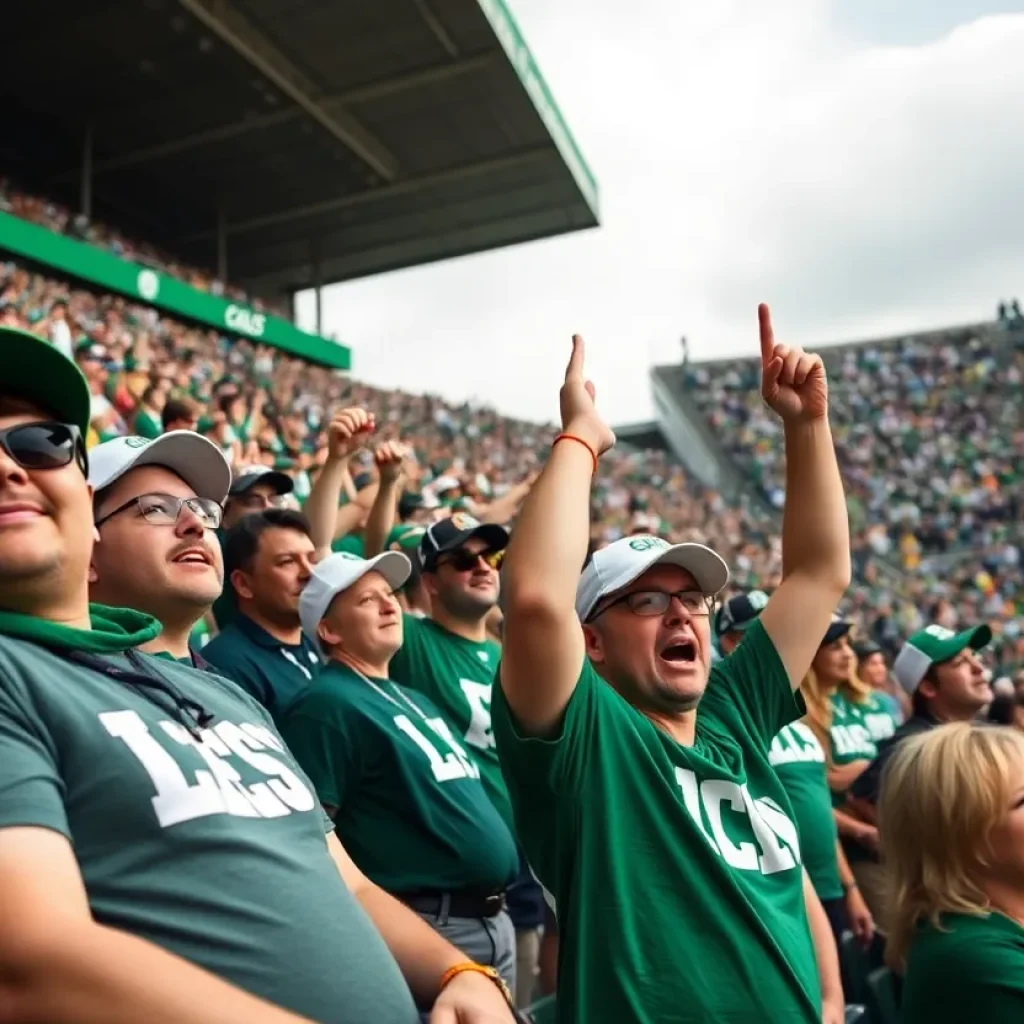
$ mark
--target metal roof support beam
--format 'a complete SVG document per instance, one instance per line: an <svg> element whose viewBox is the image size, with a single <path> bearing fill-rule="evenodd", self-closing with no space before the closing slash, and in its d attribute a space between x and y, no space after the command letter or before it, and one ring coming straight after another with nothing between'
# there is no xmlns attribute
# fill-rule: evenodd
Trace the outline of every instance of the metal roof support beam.
<svg viewBox="0 0 1024 1024"><path fill-rule="evenodd" d="M91 219L92 215L93 180L94 173L93 160L94 138L93 126L90 121L85 127L83 143L80 191L80 211L87 219Z"/></svg>
<svg viewBox="0 0 1024 1024"><path fill-rule="evenodd" d="M227 124L132 151L94 163L93 174L99 174L157 160L205 145L221 142L277 126L302 116L302 110L293 107L246 119L239 118ZM327 112L355 103L371 101L485 70L495 62L495 53L489 52L436 65L403 75L377 80L322 99L321 104ZM80 169L60 173L54 177L55 181L71 180L80 174Z"/></svg>
<svg viewBox="0 0 1024 1024"><path fill-rule="evenodd" d="M226 230L229 235L260 229L303 217L314 216L408 194L427 188L514 168L538 159L549 158L551 151L549 146L539 145L522 149L514 153L445 169L387 185L239 221L227 223ZM205 231L178 239L179 245L210 239L211 232Z"/></svg>
<svg viewBox="0 0 1024 1024"><path fill-rule="evenodd" d="M178 0L179 4L260 72L269 81L383 179L390 182L398 175L397 159L352 116L338 107L328 110L313 84L227 0Z"/></svg>

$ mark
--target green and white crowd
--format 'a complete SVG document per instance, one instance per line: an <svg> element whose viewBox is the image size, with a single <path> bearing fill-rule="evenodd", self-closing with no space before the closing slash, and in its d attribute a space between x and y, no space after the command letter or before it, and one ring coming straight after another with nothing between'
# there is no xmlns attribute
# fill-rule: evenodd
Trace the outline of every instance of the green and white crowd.
<svg viewBox="0 0 1024 1024"><path fill-rule="evenodd" d="M550 1011L561 1024L846 1020L847 1002L838 950L844 935L887 957L901 981L903 1021L1014 1020L1024 1009L1024 730L977 723L991 702L990 625L980 620L957 632L931 621L901 644L895 661L846 614L853 572L847 500L830 424L829 385L821 358L776 341L768 308L760 307L757 398L775 419L786 458L779 573L770 588L731 593L729 562L697 540L668 541L635 520L611 543L594 544L592 509L600 468L615 448L575 337L559 395L561 429L520 449L525 478L501 494L463 487L466 464L432 465L392 417L320 394L318 443L307 464L238 460L238 449L271 428L222 378L224 420L212 428L152 409L153 430L124 435L96 427L100 370L110 375L134 313L113 303L102 312L103 336L67 353L39 333L0 327L0 985L0 1021L496 1024ZM433 406L431 429L451 450L466 440ZM47 284L15 268L8 287L37 289ZM156 348L167 325L152 321L147 342ZM310 485L298 509L297 478L305 471Z"/></svg>

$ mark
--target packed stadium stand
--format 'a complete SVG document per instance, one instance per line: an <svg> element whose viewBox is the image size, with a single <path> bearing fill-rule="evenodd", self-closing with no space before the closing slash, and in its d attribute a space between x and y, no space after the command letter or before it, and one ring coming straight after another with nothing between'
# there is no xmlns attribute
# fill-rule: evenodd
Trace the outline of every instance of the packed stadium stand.
<svg viewBox="0 0 1024 1024"><path fill-rule="evenodd" d="M219 101L203 110L144 68L132 99L106 65L75 48L77 72L89 71L79 111L49 78L32 86L32 123L13 122L4 158L19 180L0 179L3 323L26 325L77 357L96 384L95 441L155 420L167 398L185 398L194 405L198 426L240 460L286 466L297 476L299 497L310 488L326 413L337 403L364 403L415 447L423 479L456 476L467 498L501 494L535 470L553 428L510 421L492 410L367 387L336 372L351 365L344 345L296 330L288 318L288 292L338 279L596 224L597 188L511 16L501 3L452 4L443 17L389 30L361 28L362 59L331 63L332 87L315 101L301 87L327 68L302 4L289 26L254 7L248 20L218 20L201 4L155 5L122 30L168 74L184 70ZM1015 462L1024 440L1016 394L1024 374L1024 324L1011 306L994 323L826 350L836 436L848 491L857 576L847 609L889 652L929 614L952 625L985 617L997 627L996 658L1000 670L1024 664L1024 643L1016 625L1024 599L1020 553L1023 479ZM778 522L783 476L777 424L759 402L755 363L731 361L655 369L656 403L699 443L649 447L651 429L607 459L594 492L593 540L600 545L636 528L712 543L729 560L737 587L774 586L780 573ZM67 131L25 148L18 134L60 116L82 129L78 169ZM178 222L135 217L141 193L160 195ZM302 165L303 203L293 187L295 167L258 158L271 143ZM46 4L18 9L23 38L36 38ZM55 250L15 226L29 223L76 246ZM214 192L229 199L204 232L197 218ZM252 111L254 81L237 63L261 72L261 111ZM429 154L415 144L427 118L436 118ZM288 47L269 44L303 36L302 63ZM166 17L180 45L159 42ZM106 111L98 129L86 116L88 105ZM121 275L83 252L119 260ZM88 32L103 36L103 18L89 18ZM27 96L32 72L26 67L17 89ZM47 195L20 183L49 180ZM202 182L180 172L200 162ZM464 127L457 133L439 127L454 118ZM338 152L324 153L323 132Z"/></svg>
<svg viewBox="0 0 1024 1024"><path fill-rule="evenodd" d="M993 650L996 671L1007 674L1024 664L1024 642L1016 623L1024 607L1021 557L1024 480L1014 455L1024 444L1017 394L1024 376L1024 324L1009 311L994 323L823 350L831 386L833 425L848 493L857 580L848 598L848 612L890 652L928 616L952 625L984 619L993 623L999 636ZM457 478L462 495L479 500L501 494L534 472L555 428L511 420L487 408L447 403L443 398L376 389L264 345L167 317L151 307L69 283L14 261L2 264L1 321L46 335L75 353L98 389L94 441L137 429L139 414L157 416L169 397L194 402L198 427L230 451L236 462L275 465L295 473L300 497L310 489L326 415L338 404L366 404L393 433L414 445L424 485L443 476ZM658 369L655 373L681 396L680 407L698 410L731 465L726 469L748 485L727 489L707 486L668 450L626 446L606 460L594 491L593 540L598 545L637 529L711 543L729 560L737 588L776 585L781 567L777 514L784 492L779 427L760 402L756 362L735 360ZM232 294L230 286L175 263L109 227L99 229L54 202L24 192L0 181L0 209L54 231L67 232L125 258L142 256L163 271L212 292Z"/></svg>
<svg viewBox="0 0 1024 1024"><path fill-rule="evenodd" d="M850 598L879 642L891 650L897 636L920 627L922 616L951 625L986 620L1000 632L994 655L999 669L1012 669L1024 660L1018 622L1024 608L1021 547L1024 542L1024 475L1019 467L1024 438L1019 396L1024 374L1024 324L1013 306L1001 305L996 321L895 338L820 349L829 376L831 420L847 493L859 585ZM760 365L747 359L658 368L655 375L679 397L678 412L693 410L717 442L717 453L747 482L755 501L776 510L783 506L784 478L780 424L768 414L759 396Z"/></svg>

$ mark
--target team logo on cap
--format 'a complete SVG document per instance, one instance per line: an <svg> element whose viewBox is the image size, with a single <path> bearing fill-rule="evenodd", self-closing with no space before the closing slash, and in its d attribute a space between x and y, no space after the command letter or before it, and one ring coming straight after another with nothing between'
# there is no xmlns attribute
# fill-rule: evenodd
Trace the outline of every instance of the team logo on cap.
<svg viewBox="0 0 1024 1024"><path fill-rule="evenodd" d="M939 625L934 624L927 626L924 632L942 641L948 640L954 638L956 634L951 630Z"/></svg>
<svg viewBox="0 0 1024 1024"><path fill-rule="evenodd" d="M346 560L360 561L364 561L359 556L351 552L345 551L335 553L339 557Z"/></svg>
<svg viewBox="0 0 1024 1024"><path fill-rule="evenodd" d="M650 536L638 536L629 541L630 548L638 552L643 552L651 550L662 549L670 547L667 541L661 538Z"/></svg>
<svg viewBox="0 0 1024 1024"><path fill-rule="evenodd" d="M459 532L477 528L480 524L478 521L468 514L461 512L456 512L451 517L451 522Z"/></svg>
<svg viewBox="0 0 1024 1024"><path fill-rule="evenodd" d="M125 445L130 448L141 448L146 446L150 443L149 439L138 436L131 436L126 438L125 439Z"/></svg>

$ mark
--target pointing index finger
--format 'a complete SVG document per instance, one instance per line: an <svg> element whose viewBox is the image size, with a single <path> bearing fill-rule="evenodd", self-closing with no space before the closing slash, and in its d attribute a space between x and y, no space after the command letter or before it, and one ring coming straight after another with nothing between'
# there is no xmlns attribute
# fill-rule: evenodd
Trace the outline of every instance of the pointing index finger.
<svg viewBox="0 0 1024 1024"><path fill-rule="evenodd" d="M764 366L770 362L774 355L775 341L770 310L767 304L761 302L758 306L758 315L762 364Z"/></svg>
<svg viewBox="0 0 1024 1024"><path fill-rule="evenodd" d="M566 372L566 381L573 377L582 377L584 364L584 345L582 337L576 333L572 340L572 351Z"/></svg>

